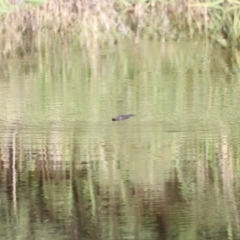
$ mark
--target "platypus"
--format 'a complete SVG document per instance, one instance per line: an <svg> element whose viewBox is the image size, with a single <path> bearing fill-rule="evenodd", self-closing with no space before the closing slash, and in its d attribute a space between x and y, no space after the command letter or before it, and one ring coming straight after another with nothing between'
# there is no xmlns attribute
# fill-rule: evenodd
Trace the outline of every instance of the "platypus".
<svg viewBox="0 0 240 240"><path fill-rule="evenodd" d="M125 115L121 115L111 119L113 120L111 121L120 121L128 119L131 117L136 116L133 114L125 114L127 115L123 114Z"/></svg>

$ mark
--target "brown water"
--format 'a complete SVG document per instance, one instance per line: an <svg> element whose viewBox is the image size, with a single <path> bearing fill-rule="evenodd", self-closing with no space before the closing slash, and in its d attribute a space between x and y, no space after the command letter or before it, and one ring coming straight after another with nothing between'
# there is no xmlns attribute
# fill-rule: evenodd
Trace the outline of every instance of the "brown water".
<svg viewBox="0 0 240 240"><path fill-rule="evenodd" d="M55 239L114 240L137 239L141 240L166 239L240 239L240 171L240 82L238 76L222 56L222 52L206 45L188 44L175 44L163 45L155 43L146 43L137 45L123 44L114 48L87 52L74 48L70 50L60 47L55 50L17 60L7 60L0 65L0 144L1 148L0 195L0 239L22 239L26 240ZM133 112L136 116L126 121L112 122L112 117Z"/></svg>

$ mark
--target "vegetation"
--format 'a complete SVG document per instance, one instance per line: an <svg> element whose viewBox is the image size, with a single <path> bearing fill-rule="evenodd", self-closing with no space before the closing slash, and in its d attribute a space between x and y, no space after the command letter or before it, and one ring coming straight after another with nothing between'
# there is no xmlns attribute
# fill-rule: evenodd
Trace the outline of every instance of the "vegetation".
<svg viewBox="0 0 240 240"><path fill-rule="evenodd" d="M58 51L48 51L26 59L19 64L15 58L1 62L0 115L1 145L1 213L2 235L4 239L52 239L124 239L123 234L130 236L137 234L144 239L154 239L147 235L155 224L160 229L158 239L166 239L166 235L181 239L205 239L213 236L217 239L237 239L239 231L239 208L238 199L240 159L239 111L240 81L226 63L224 55L209 45L183 44L169 45L163 49L153 41L150 45L117 45L114 53L97 52L94 47L103 44L114 44L122 38L133 39L137 42L141 39L177 40L200 37L215 40L225 46L230 45L237 46L237 21L231 26L231 14L237 10L225 11L225 21L213 22L214 17L224 17L222 3L187 5L186 1L135 3L99 0L96 5L81 1L71 4L65 1L52 1L35 7L31 2L11 8L2 15L1 34L2 54L6 56L15 52L26 54L42 47L57 47ZM111 125L111 118L120 111L137 113L139 117L120 125ZM76 45L85 46L86 51L76 51ZM71 39L71 48L65 47ZM234 5L228 2L229 9Z"/></svg>
<svg viewBox="0 0 240 240"><path fill-rule="evenodd" d="M162 41L171 40L178 40L193 38L199 38L210 39L219 43L223 46L239 47L240 25L240 2L235 0L210 0L206 1L196 0L174 0L170 1L164 0L151 0L147 1L135 0L122 1L116 0L99 0L95 1L85 0L61 0L57 1L53 0L49 0L45 2L27 1L22 2L14 1L10 4L2 0L0 9L1 15L0 34L1 38L0 45L1 53L4 55L12 54L16 49L21 53L26 53L33 50L46 42L53 45L52 39L60 41L62 44L66 44L70 41L89 48L104 44L114 44L122 38L127 38L134 39L136 43L141 39L161 39Z"/></svg>

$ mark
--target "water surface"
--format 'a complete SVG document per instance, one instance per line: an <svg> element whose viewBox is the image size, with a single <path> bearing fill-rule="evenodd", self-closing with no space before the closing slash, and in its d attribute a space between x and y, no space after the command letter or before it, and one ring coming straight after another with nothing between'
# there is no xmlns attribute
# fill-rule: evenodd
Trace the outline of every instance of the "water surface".
<svg viewBox="0 0 240 240"><path fill-rule="evenodd" d="M22 59L6 60L0 67L0 130L1 162L0 181L1 239L107 239L111 240L136 239L142 240L163 239L240 239L239 209L240 129L240 114L239 110L240 94L240 81L220 50L214 49L205 44L175 44L143 43L136 45L125 43L110 49L94 49L90 52L78 49L57 48L53 51L29 56ZM111 122L112 117L131 113L137 116L125 121Z"/></svg>

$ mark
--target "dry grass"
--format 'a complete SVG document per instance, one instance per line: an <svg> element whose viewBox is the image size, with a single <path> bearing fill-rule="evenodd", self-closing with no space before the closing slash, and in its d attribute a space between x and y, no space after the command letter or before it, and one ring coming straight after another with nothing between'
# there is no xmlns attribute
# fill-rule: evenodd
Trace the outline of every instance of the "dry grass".
<svg viewBox="0 0 240 240"><path fill-rule="evenodd" d="M189 38L201 37L210 38L216 40L223 45L226 45L226 38L230 39L229 35L231 32L231 40L236 40L239 35L237 27L240 21L234 16L238 17L239 14L237 2L235 9L233 3L227 2L229 8L216 1L214 2L202 3L196 0L175 0L166 2L162 1L148 1L144 2L140 1L98 0L99 1L81 0L50 0L38 6L29 3L18 6L13 4L8 6L11 11L7 12L5 7L5 12L2 16L0 28L0 45L1 53L5 56L16 52L26 53L33 49L40 43L46 42L50 45L54 43L53 39L59 39L61 43L67 43L77 38L77 42L86 47L92 47L100 44L115 44L121 37L134 39L136 43L141 39L162 39L162 41L171 39L178 40Z"/></svg>

